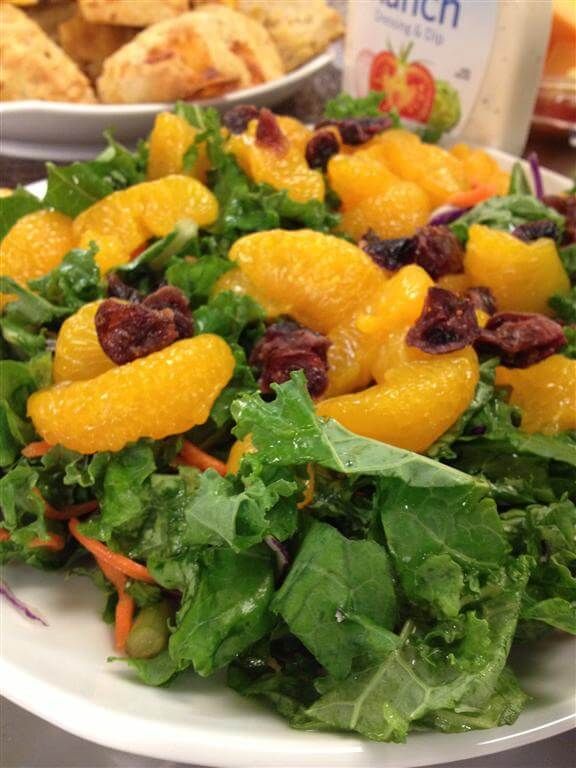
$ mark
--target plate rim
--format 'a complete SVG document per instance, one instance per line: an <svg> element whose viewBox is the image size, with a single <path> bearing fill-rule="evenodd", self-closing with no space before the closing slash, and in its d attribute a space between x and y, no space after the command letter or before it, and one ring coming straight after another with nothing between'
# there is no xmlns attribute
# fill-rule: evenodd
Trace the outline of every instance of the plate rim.
<svg viewBox="0 0 576 768"><path fill-rule="evenodd" d="M106 747L163 760L183 760L182 751L174 752L181 746L195 753L189 758L199 765L221 768L243 768L247 766L288 766L349 767L355 765L364 768L379 765L378 753L381 749L398 747L397 768L404 768L452 762L490 755L533 743L570 730L576 725L576 706L569 713L527 729L511 733L502 728L468 732L466 736L474 736L474 743L457 744L452 734L436 734L438 743L430 748L433 753L415 760L402 751L402 746L370 742L352 734L328 734L334 738L334 750L311 743L307 752L297 747L291 752L284 739L282 751L272 748L278 737L268 735L263 743L257 733L248 733L241 738L235 733L229 744L217 740L223 730L213 725L188 725L184 737L178 738L184 727L171 725L170 735L174 738L171 752L166 747L166 723L146 720L126 711L109 710L101 703L92 701L85 696L38 677L8 660L0 652L0 693L9 700L37 716L74 735ZM519 159L527 166L527 161L502 151L488 148L489 154L509 165ZM548 169L543 169L544 175L555 183L570 186L571 179ZM45 189L46 180L42 179L25 186L32 194L41 195ZM443 749L437 737L448 738L450 746ZM77 713L71 722L69 712ZM278 760L279 754L290 761Z"/></svg>

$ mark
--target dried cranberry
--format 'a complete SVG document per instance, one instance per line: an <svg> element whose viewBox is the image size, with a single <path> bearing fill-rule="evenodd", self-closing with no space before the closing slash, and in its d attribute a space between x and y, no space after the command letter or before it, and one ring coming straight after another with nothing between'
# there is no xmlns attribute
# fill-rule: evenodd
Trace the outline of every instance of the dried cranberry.
<svg viewBox="0 0 576 768"><path fill-rule="evenodd" d="M326 337L292 321L283 321L271 325L254 348L250 357L250 363L260 370L259 386L263 393L269 393L271 383L281 383L288 380L292 371L303 370L307 380L309 393L314 397L318 397L325 391L327 384L327 353L330 343Z"/></svg>
<svg viewBox="0 0 576 768"><path fill-rule="evenodd" d="M280 154L287 150L288 140L282 131L275 115L267 107L260 110L256 129L255 140L258 146L270 149Z"/></svg>
<svg viewBox="0 0 576 768"><path fill-rule="evenodd" d="M476 342L477 351L499 356L503 365L516 368L525 368L546 358L555 353L566 341L562 328L559 324L543 315L530 313L500 312L491 317L486 326L481 330Z"/></svg>
<svg viewBox="0 0 576 768"><path fill-rule="evenodd" d="M313 169L319 168L325 171L329 161L332 156L338 153L339 149L339 143L333 132L328 130L320 130L313 135L306 145L305 155L308 166Z"/></svg>
<svg viewBox="0 0 576 768"><path fill-rule="evenodd" d="M327 387L328 382L327 369L327 364L320 356L304 350L276 350L269 357L259 380L260 391L265 394L271 393L271 383L280 384L290 379L290 373L301 369L306 377L308 390L311 396L315 398L323 394Z"/></svg>
<svg viewBox="0 0 576 768"><path fill-rule="evenodd" d="M390 271L394 271L414 261L415 246L415 242L413 238L382 239L372 230L368 230L358 243L359 247L367 253L378 266Z"/></svg>
<svg viewBox="0 0 576 768"><path fill-rule="evenodd" d="M193 322L187 299L180 290L172 286L165 286L143 299L141 303L135 302L127 303L111 299L105 300L98 309L95 318L95 326L100 344L107 356L116 363L121 365L160 350L179 339L191 336L193 332Z"/></svg>
<svg viewBox="0 0 576 768"><path fill-rule="evenodd" d="M421 228L415 236L415 246L414 261L429 273L431 277L435 280L444 275L452 273L460 273L463 269L464 252L459 240L447 226L437 225L428 225Z"/></svg>
<svg viewBox="0 0 576 768"><path fill-rule="evenodd" d="M98 309L95 318L95 325L100 345L108 357L119 366L162 349L177 340L178 332L171 310L156 311L135 303L123 303L112 298L103 302Z"/></svg>
<svg viewBox="0 0 576 768"><path fill-rule="evenodd" d="M166 285L160 288L145 298L142 303L149 308L156 310L170 309L173 313L175 322L178 332L179 338L183 338L190 337L193 333L193 320L188 300L183 292L175 286Z"/></svg>
<svg viewBox="0 0 576 768"><path fill-rule="evenodd" d="M258 118L260 112L259 108L253 105L243 104L245 105L239 105L227 111L223 116L222 120L225 127L233 134L241 134L246 130L250 121Z"/></svg>
<svg viewBox="0 0 576 768"><path fill-rule="evenodd" d="M380 117L353 118L338 120L323 120L314 127L321 128L328 126L332 126L336 127L340 134L343 143L349 145L360 145L366 143L374 136L388 129L392 126L392 121L390 117L386 116Z"/></svg>
<svg viewBox="0 0 576 768"><path fill-rule="evenodd" d="M565 225L563 239L563 245L576 243L576 195L545 195L542 200L543 203L557 211L565 217Z"/></svg>
<svg viewBox="0 0 576 768"><path fill-rule="evenodd" d="M414 325L410 329L406 337L407 344L414 346L430 354L441 354L451 352L472 344L478 335L479 330L473 305L469 298L460 298L451 292L437 287L430 287L422 313Z"/></svg>
<svg viewBox="0 0 576 768"><path fill-rule="evenodd" d="M487 314L491 315L496 312L496 301L490 288L482 286L476 286L468 289L465 294L471 301L475 309L481 310Z"/></svg>
<svg viewBox="0 0 576 768"><path fill-rule="evenodd" d="M525 242L530 242L542 238L550 238L555 240L558 236L558 228L555 222L548 219L543 219L524 223L515 228L512 233L515 237Z"/></svg>
<svg viewBox="0 0 576 768"><path fill-rule="evenodd" d="M136 302L140 301L141 295L138 290L124 282L118 275L119 274L113 272L107 275L107 293L108 297L113 298Z"/></svg>

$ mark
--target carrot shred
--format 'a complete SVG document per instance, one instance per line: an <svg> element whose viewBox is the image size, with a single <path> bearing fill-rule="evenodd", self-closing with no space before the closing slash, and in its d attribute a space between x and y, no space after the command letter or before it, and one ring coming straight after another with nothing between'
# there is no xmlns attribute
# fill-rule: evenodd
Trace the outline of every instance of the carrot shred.
<svg viewBox="0 0 576 768"><path fill-rule="evenodd" d="M55 508L47 502L45 502L45 517L49 519L56 520L67 521L73 518L79 517L97 510L99 505L96 499L82 503L76 504L66 506L60 509Z"/></svg>
<svg viewBox="0 0 576 768"><path fill-rule="evenodd" d="M118 593L118 600L115 612L115 647L117 651L124 652L128 636L131 631L135 609L135 600L125 590L127 577L109 563L97 557L96 561L106 577L114 586Z"/></svg>
<svg viewBox="0 0 576 768"><path fill-rule="evenodd" d="M96 511L99 507L97 500L92 500L85 502L66 506L61 509L57 509L50 504L43 498L39 489L35 488L31 491L36 494L45 505L45 517L54 520L67 521L73 518L78 517Z"/></svg>
<svg viewBox="0 0 576 768"><path fill-rule="evenodd" d="M481 202L497 194L498 191L496 185L488 183L478 184L467 190L456 193L449 198L447 202L452 205L465 208L472 207Z"/></svg>
<svg viewBox="0 0 576 768"><path fill-rule="evenodd" d="M50 451L53 446L44 440L31 442L27 445L21 450L21 454L26 458L38 458L43 456Z"/></svg>
<svg viewBox="0 0 576 768"><path fill-rule="evenodd" d="M50 532L47 533L48 538L35 537L31 539L28 545L31 548L45 548L55 551L59 551L63 549L65 545L65 539L58 534ZM11 536L10 532L4 528L0 528L0 542L10 540Z"/></svg>
<svg viewBox="0 0 576 768"><path fill-rule="evenodd" d="M225 476L227 471L225 463L217 459L204 451L189 441L184 440L183 445L178 457L186 465L195 467L203 471L209 468L216 470L220 475Z"/></svg>
<svg viewBox="0 0 576 768"><path fill-rule="evenodd" d="M302 499L297 505L297 509L303 509L311 504L314 498L315 486L315 475L313 465L309 464L307 466L308 481L307 480Z"/></svg>
<svg viewBox="0 0 576 768"><path fill-rule="evenodd" d="M132 627L134 613L135 611L135 602L133 597L126 593L118 598L115 614L115 646L118 652L125 652L126 643Z"/></svg>
<svg viewBox="0 0 576 768"><path fill-rule="evenodd" d="M75 518L69 519L69 529L71 533L77 540L81 544L98 560L107 564L121 573L135 580L142 581L153 584L154 580L146 567L138 563L123 555L114 552L97 540L84 536L78 529L79 521Z"/></svg>
<svg viewBox="0 0 576 768"><path fill-rule="evenodd" d="M65 545L65 541L63 537L56 533L48 532L48 540L40 537L35 537L30 541L29 546L32 548L46 548L55 551L59 551L63 549Z"/></svg>

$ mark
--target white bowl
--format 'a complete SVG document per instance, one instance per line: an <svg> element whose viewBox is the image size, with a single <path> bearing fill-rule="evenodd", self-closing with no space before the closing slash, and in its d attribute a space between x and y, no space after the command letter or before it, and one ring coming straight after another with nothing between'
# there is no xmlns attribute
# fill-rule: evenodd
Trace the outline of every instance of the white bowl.
<svg viewBox="0 0 576 768"><path fill-rule="evenodd" d="M221 768L402 768L443 763L491 754L556 735L575 726L574 692L576 639L556 634L516 652L512 661L524 689L533 699L514 725L491 730L454 734L419 732L410 734L406 745L372 743L352 735L295 731L265 706L243 698L225 687L222 676L208 681L186 673L168 688L145 687L120 663L106 663L106 657L112 653L111 629L101 621L102 595L86 578L66 579L59 573L42 573L23 566L6 567L5 576L17 595L46 619L49 627L26 621L4 601L0 605L0 691L10 700L73 734L113 748L152 757ZM544 170L544 181L548 192L562 192L572 184L568 178ZM510 168L515 158L496 151L492 152L504 168ZM28 187L36 195L43 195L44 181Z"/></svg>
<svg viewBox="0 0 576 768"><path fill-rule="evenodd" d="M75 160L92 158L105 146L102 137L103 130L111 128L116 139L123 144L132 145L141 137L147 135L151 128L156 114L173 108L173 104L157 103L129 105L79 104L32 100L0 103L0 123L1 127L0 152L5 155L45 160ZM202 106L213 106L221 110L226 110L238 104L249 103L259 106L274 106L305 87L309 80L332 63L334 56L334 46L326 52L317 56L300 67L280 78L252 88L232 92L221 97L197 102Z"/></svg>

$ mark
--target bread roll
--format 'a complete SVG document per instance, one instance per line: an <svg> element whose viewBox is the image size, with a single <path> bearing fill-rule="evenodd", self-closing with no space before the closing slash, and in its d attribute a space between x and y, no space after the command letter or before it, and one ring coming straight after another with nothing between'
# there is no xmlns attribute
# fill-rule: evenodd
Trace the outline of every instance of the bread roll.
<svg viewBox="0 0 576 768"><path fill-rule="evenodd" d="M2 3L0 7L0 28L2 32L0 36L0 101L31 99L74 102L95 102L95 96L88 80L78 67L63 50L50 40L40 27L15 6Z"/></svg>
<svg viewBox="0 0 576 768"><path fill-rule="evenodd" d="M283 72L280 57L266 30L257 22L224 6L210 5L148 28L105 61L102 74L98 81L98 91L103 103L118 103L166 102L180 99L189 100L217 96L232 90L249 87L281 76Z"/></svg>

